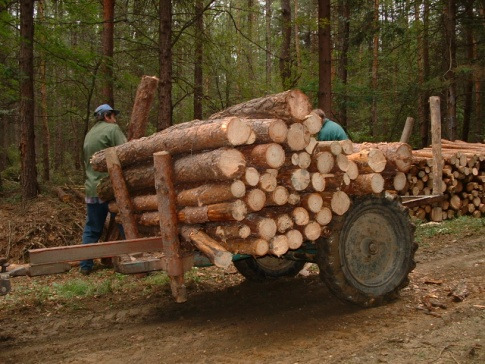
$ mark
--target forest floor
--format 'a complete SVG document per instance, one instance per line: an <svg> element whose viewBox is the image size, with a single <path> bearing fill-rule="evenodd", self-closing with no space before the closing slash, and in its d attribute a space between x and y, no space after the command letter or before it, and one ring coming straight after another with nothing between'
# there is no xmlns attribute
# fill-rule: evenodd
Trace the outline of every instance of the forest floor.
<svg viewBox="0 0 485 364"><path fill-rule="evenodd" d="M462 219L417 227L416 237L420 245L416 255L417 266L410 276L411 282L402 292L398 300L380 307L363 309L341 302L332 295L320 280L317 266L310 267L310 274L258 284L246 282L234 269L200 268L187 273L188 303L173 303L166 275L158 273L145 276L125 276L101 267L88 277L80 275L75 267L67 274L32 278L20 277L12 279L12 293L0 298L0 363L130 363L138 361L145 363L400 363L485 363L485 219ZM43 197L27 205L0 201L0 256L8 250L12 262L21 262L27 249L58 244L71 244L80 241L84 212L82 203L62 203L51 197Z"/></svg>

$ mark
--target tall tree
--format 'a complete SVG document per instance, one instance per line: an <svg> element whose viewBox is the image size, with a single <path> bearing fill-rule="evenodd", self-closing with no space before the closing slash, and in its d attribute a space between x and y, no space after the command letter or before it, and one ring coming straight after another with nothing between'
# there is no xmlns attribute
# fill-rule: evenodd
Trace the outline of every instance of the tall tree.
<svg viewBox="0 0 485 364"><path fill-rule="evenodd" d="M451 140L455 140L457 134L456 105L457 98L456 91L456 76L455 74L457 65L456 54L456 4L455 0L447 0L445 11L445 28L446 50L447 69L445 75L448 84L447 87L446 97L447 113L447 124L448 138Z"/></svg>
<svg viewBox="0 0 485 364"><path fill-rule="evenodd" d="M415 19L417 24L418 38L418 83L419 87L418 102L418 119L420 127L420 146L423 148L428 145L429 123L430 125L428 106L429 93L425 87L425 83L429 77L429 5L429 0L415 1ZM421 22L421 7L422 9L422 16L423 20Z"/></svg>
<svg viewBox="0 0 485 364"><path fill-rule="evenodd" d="M374 136L378 127L377 123L378 123L377 97L378 89L378 80L379 58L379 0L374 0L373 25L374 34L373 35L373 42L372 73L372 93L371 116L371 132Z"/></svg>
<svg viewBox="0 0 485 364"><path fill-rule="evenodd" d="M162 130L172 125L172 45L171 41L172 29L172 5L171 0L160 0L159 3L159 83L159 109L157 130Z"/></svg>
<svg viewBox="0 0 485 364"><path fill-rule="evenodd" d="M291 88L291 34L292 30L291 25L291 7L290 0L281 0L281 29L282 37L279 63L280 75L282 83L283 88L287 89Z"/></svg>
<svg viewBox="0 0 485 364"><path fill-rule="evenodd" d="M195 46L194 69L194 119L202 119L203 111L202 103L203 97L203 72L202 68L203 60L203 34L204 30L203 17L203 0L196 0L195 7L195 18L196 16L195 25L196 29L195 36Z"/></svg>
<svg viewBox="0 0 485 364"><path fill-rule="evenodd" d="M347 94L348 72L348 55L349 47L350 25L350 9L349 0L338 0L338 12L339 16L338 21L339 46L340 54L338 66L338 76L343 86L343 91L339 111L339 121L343 126L347 126L347 105L348 99Z"/></svg>
<svg viewBox="0 0 485 364"><path fill-rule="evenodd" d="M20 6L20 55L19 59L20 69L20 110L21 132L20 150L21 162L21 173L22 199L31 199L36 197L38 192L37 174L35 148L34 117L35 104L34 103L34 82L33 59L33 48L34 26L33 16L34 14L34 0L22 0Z"/></svg>
<svg viewBox="0 0 485 364"><path fill-rule="evenodd" d="M39 69L40 83L40 99L41 97L40 115L42 122L42 171L43 181L50 181L50 167L49 152L50 136L48 123L47 106L46 64L46 56L43 51L40 54L40 65ZM45 0L38 0L38 15L40 22L44 22L44 14ZM45 37L41 35L41 42L45 43Z"/></svg>
<svg viewBox="0 0 485 364"><path fill-rule="evenodd" d="M474 84L473 79L473 72L469 72L465 81L465 99L464 110L463 125L461 139L468 142L468 140L471 122L473 99L473 88ZM466 58L471 70L473 69L474 59L474 48L473 23L474 14L473 13L473 0L467 0L465 4L465 12L468 19L465 27L466 51Z"/></svg>
<svg viewBox="0 0 485 364"><path fill-rule="evenodd" d="M265 0L265 24L266 28L265 37L266 50L265 55L266 55L265 59L266 63L265 71L265 76L266 88L268 89L270 85L272 76L272 53L271 30L272 8L272 0Z"/></svg>
<svg viewBox="0 0 485 364"><path fill-rule="evenodd" d="M103 0L103 20L102 43L102 51L103 59L102 68L103 86L102 90L104 101L114 107L114 98L113 87L114 83L113 76L113 62L114 40L114 16L115 0Z"/></svg>
<svg viewBox="0 0 485 364"><path fill-rule="evenodd" d="M331 53L332 49L331 44L330 0L318 0L318 24L319 62L319 79L318 100L318 104L329 116L333 116L332 109L331 69Z"/></svg>

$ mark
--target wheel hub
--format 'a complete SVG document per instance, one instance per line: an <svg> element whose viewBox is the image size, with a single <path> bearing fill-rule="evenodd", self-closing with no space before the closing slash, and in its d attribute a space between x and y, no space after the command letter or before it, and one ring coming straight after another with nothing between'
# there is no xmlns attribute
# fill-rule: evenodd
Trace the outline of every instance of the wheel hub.
<svg viewBox="0 0 485 364"><path fill-rule="evenodd" d="M369 211L362 214L354 220L343 236L341 254L343 254L342 259L347 276L363 289L381 286L391 279L399 263L401 253L399 247L397 234L395 230L384 215L377 212Z"/></svg>

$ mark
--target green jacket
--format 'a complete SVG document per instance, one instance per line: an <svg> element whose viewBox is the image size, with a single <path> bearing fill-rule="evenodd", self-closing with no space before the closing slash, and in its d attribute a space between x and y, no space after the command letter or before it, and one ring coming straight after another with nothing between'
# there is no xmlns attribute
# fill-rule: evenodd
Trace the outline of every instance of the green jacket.
<svg viewBox="0 0 485 364"><path fill-rule="evenodd" d="M86 197L97 197L97 193L96 189L99 182L102 178L109 174L105 172L94 171L90 163L90 160L93 154L103 149L119 145L125 143L127 140L120 128L116 123L108 123L104 121L99 121L90 129L85 138L83 147L85 168L86 172L85 189Z"/></svg>
<svg viewBox="0 0 485 364"><path fill-rule="evenodd" d="M318 141L332 141L345 140L349 139L343 128L337 123L328 119L325 119L325 123L318 134Z"/></svg>

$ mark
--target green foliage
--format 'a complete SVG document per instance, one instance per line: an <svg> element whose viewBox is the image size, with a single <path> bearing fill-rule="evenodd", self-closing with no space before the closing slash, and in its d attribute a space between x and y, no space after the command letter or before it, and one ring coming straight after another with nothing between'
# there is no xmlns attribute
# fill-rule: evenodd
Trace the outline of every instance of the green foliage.
<svg viewBox="0 0 485 364"><path fill-rule="evenodd" d="M453 219L444 221L440 223L433 223L435 222L428 223L418 222L415 234L415 240L419 242L432 237L440 235L463 235L477 231L485 226L485 218L474 218L470 216L464 216Z"/></svg>

